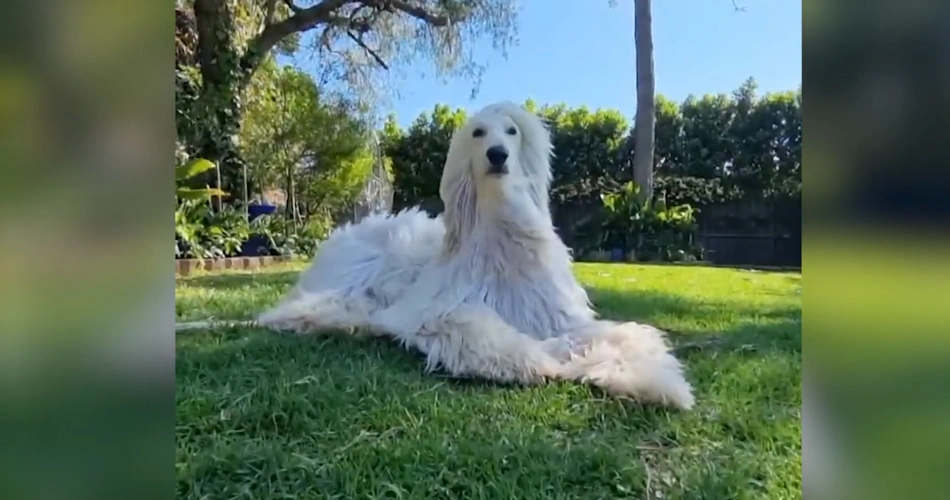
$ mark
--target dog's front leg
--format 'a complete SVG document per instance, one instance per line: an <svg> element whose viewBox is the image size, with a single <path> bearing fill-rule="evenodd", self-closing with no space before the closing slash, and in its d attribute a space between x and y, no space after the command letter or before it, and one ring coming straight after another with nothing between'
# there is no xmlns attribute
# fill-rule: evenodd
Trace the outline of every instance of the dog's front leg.
<svg viewBox="0 0 950 500"><path fill-rule="evenodd" d="M424 325L436 318L446 310L451 310L458 307L471 290L471 281L457 274L465 269L448 265L434 265L424 269L414 283L398 298L386 308L375 311L372 316L373 326L404 338L412 338L422 332Z"/></svg>

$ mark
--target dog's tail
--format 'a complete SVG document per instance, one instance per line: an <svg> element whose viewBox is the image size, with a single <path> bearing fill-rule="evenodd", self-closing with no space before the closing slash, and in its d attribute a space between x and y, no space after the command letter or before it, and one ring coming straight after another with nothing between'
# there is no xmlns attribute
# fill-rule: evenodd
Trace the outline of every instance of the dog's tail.
<svg viewBox="0 0 950 500"><path fill-rule="evenodd" d="M541 341L512 327L488 307L463 306L424 326L417 338L418 348L426 354L429 368L440 366L454 375L472 375L505 382L531 383L554 378L590 383L615 396L627 397L643 403L654 403L684 409L692 408L694 401L691 386L686 380L680 363L673 355L661 331L647 325L598 321L581 331Z"/></svg>
<svg viewBox="0 0 950 500"><path fill-rule="evenodd" d="M427 370L443 369L454 376L484 378L501 382L530 384L556 378L590 383L616 396L627 397L645 403L655 403L689 410L694 403L691 387L685 379L680 363L672 354L661 331L646 325L598 321L575 333L542 341L519 331L506 322L493 310L485 306L464 305L441 314L434 314L418 328L396 320L386 320L386 314L376 314L371 301L331 293L301 295L279 305L258 317L258 323L269 328L300 333L357 328L392 337L406 347L417 349L427 357Z"/></svg>
<svg viewBox="0 0 950 500"><path fill-rule="evenodd" d="M633 322L621 323L606 321L597 321L583 331L547 340L549 351L562 362L560 374L562 378L590 383L616 396L628 397L644 403L655 403L689 410L694 404L692 388L685 378L681 364L672 353L663 333L654 327Z"/></svg>

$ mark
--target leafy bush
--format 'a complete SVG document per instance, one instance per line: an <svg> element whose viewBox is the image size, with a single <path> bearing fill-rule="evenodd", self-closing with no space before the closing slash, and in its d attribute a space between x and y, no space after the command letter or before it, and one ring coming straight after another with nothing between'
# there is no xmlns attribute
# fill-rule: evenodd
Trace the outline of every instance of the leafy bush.
<svg viewBox="0 0 950 500"><path fill-rule="evenodd" d="M242 245L250 236L250 229L242 212L229 205L214 213L208 203L200 200L186 200L181 202L176 213L176 258L189 258L210 259L236 256L240 254Z"/></svg>
<svg viewBox="0 0 950 500"><path fill-rule="evenodd" d="M737 187L725 185L720 178L709 179L687 176L657 176L654 180L654 196L666 198L667 203L675 205L684 204L689 204L695 207L712 205L737 199L741 197L741 192Z"/></svg>
<svg viewBox="0 0 950 500"><path fill-rule="evenodd" d="M750 78L731 95L724 94L689 97L679 104L657 95L655 167L655 193L672 205L688 204L694 207L703 207L744 198L760 199L792 195L801 191L801 166L802 112L800 91L757 95L757 84ZM590 240L590 224L596 224L592 217L583 216L580 223L571 219L575 212L587 210L599 201L599 194L616 190L632 177L633 134L622 114L614 110L592 110L556 105L539 106L529 100L524 107L535 110L549 125L555 153L552 163L554 178L551 188L552 208L556 216L555 224L565 230L569 240ZM423 113L407 129L400 129L394 117L389 117L382 132L385 153L393 163L396 207L416 205L427 199L438 197L438 185L451 134L465 119L465 112L438 104L431 113Z"/></svg>
<svg viewBox="0 0 950 500"><path fill-rule="evenodd" d="M327 236L327 231L321 221L315 220L299 228L292 221L277 215L264 215L254 220L251 224L253 233L261 236L267 244L266 251L272 255L295 256L308 257L313 255L319 242Z"/></svg>
<svg viewBox="0 0 950 500"><path fill-rule="evenodd" d="M216 167L212 162L199 158L186 159L175 167L175 172L177 208L175 213L176 257L211 258L226 254L233 249L235 238L240 237L242 233L232 234L216 226L209 226L210 208L208 201L215 196L223 196L225 193L219 189L206 186L202 188L189 187L188 183L193 183L196 177ZM236 245L240 248L240 241Z"/></svg>
<svg viewBox="0 0 950 500"><path fill-rule="evenodd" d="M664 198L658 196L652 204L644 205L637 199L641 188L632 182L627 182L620 190L602 195L603 204L606 215L603 225L603 244L609 248L621 248L624 255L633 255L637 260L656 261L689 261L701 259L703 255L702 249L694 243L694 235L697 227L695 214L696 210L688 204L680 204L668 207Z"/></svg>
<svg viewBox="0 0 950 500"><path fill-rule="evenodd" d="M212 211L208 203L194 200L188 200L181 203L176 213L176 258L212 259L239 256L246 249L260 255L312 256L318 244L326 235L326 229L319 223L296 228L292 222L280 216L270 215L261 216L248 223L243 209L227 205L219 211ZM263 245L259 248L250 248L257 242Z"/></svg>
<svg viewBox="0 0 950 500"><path fill-rule="evenodd" d="M400 130L393 115L388 118L381 135L383 151L392 163L394 194L394 208L399 209L418 204L423 200L439 198L439 184L451 136L465 121L466 115L462 109L453 110L446 105L436 105L431 114L423 113L405 130Z"/></svg>
<svg viewBox="0 0 950 500"><path fill-rule="evenodd" d="M330 230L323 218L314 218L314 222L298 229L294 223L279 216L269 215L260 217L249 223L246 212L242 208L232 205L225 205L219 210L212 210L209 200L215 196L221 196L227 194L219 189L207 187L201 188L187 187L188 182L215 167L213 163L200 158L185 161L176 168L176 197L178 204L175 214L176 258L212 259L238 256L246 249L259 253L271 255L312 256L317 244ZM248 248L260 241L264 242L264 248Z"/></svg>
<svg viewBox="0 0 950 500"><path fill-rule="evenodd" d="M637 199L640 188L634 182L628 182L621 190L611 193L601 194L603 205L606 210L606 217L603 223L603 243L612 248L621 248L625 255L632 249L629 239L638 230L643 214L643 208Z"/></svg>
<svg viewBox="0 0 950 500"><path fill-rule="evenodd" d="M597 201L598 192L616 183L612 180L623 174L623 158L619 155L628 127L626 120L619 112L612 110L590 110L584 107L570 109L563 105L538 107L529 100L525 106L536 111L548 125L556 154L552 160L553 179L551 193L553 204L557 206L581 202ZM467 113L461 109L452 109L445 105L436 105L430 113L422 113L405 131L399 128L393 115L388 118L381 134L385 154L392 163L395 190L394 203L398 209L419 204L424 200L439 198L438 187L452 133L465 122Z"/></svg>

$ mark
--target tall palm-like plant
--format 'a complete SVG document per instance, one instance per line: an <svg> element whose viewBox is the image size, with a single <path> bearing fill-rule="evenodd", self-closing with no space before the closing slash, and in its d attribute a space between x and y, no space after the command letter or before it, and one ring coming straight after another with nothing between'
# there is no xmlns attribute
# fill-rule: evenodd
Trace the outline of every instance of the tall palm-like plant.
<svg viewBox="0 0 950 500"><path fill-rule="evenodd" d="M653 181L656 113L655 106L655 81L653 51L651 0L634 0L634 28L635 32L637 105L636 109L633 169L634 180L641 188L639 195L640 203L648 203L652 198L654 187Z"/></svg>
<svg viewBox="0 0 950 500"><path fill-rule="evenodd" d="M215 164L205 159L195 158L177 166L175 170L176 188L176 198L184 200L203 200L226 195L222 190L216 188L207 187L201 188L192 188L185 186L185 182L211 169L215 168Z"/></svg>
<svg viewBox="0 0 950 500"><path fill-rule="evenodd" d="M215 164L205 159L195 158L177 165L175 169L176 195L175 226L176 236L176 256L184 255L183 245L195 254L202 254L202 247L198 235L202 225L200 218L191 213L192 208L214 198L219 198L227 194L219 189L206 186L202 188L191 188L186 185L189 180L214 168Z"/></svg>

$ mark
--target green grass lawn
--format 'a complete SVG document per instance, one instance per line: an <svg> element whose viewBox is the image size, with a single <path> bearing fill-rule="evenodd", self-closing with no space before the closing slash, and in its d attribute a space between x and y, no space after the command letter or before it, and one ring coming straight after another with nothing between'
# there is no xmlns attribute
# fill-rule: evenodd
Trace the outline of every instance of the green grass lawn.
<svg viewBox="0 0 950 500"><path fill-rule="evenodd" d="M565 499L569 498L766 499L801 498L801 275L697 267L578 264L575 271L604 317L643 321L668 330L696 390L697 406L690 412L678 412L613 400L588 387L567 382L534 387L508 387L423 374L421 356L382 340L341 336L295 338L258 329L236 328L184 333L177 335L177 482L179 498L340 499L395 498ZM301 263L253 274L229 274L179 279L176 292L176 313L180 321L207 318L247 318L276 301L294 281Z"/></svg>

